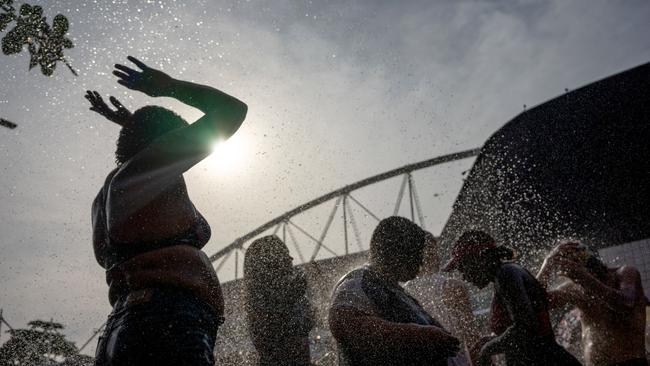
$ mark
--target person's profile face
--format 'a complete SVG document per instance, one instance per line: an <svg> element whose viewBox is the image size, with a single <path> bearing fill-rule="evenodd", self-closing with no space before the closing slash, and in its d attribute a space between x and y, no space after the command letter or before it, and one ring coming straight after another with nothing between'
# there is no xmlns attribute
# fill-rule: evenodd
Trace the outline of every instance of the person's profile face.
<svg viewBox="0 0 650 366"><path fill-rule="evenodd" d="M421 267L423 263L423 250L419 250L403 257L405 258L401 261L400 260L400 265L398 277L400 282L405 282L414 279L419 273Z"/></svg>
<svg viewBox="0 0 650 366"><path fill-rule="evenodd" d="M485 269L486 266L481 256L468 255L459 262L458 269L462 276L463 280L468 282L481 289L486 287L490 282L490 278Z"/></svg>

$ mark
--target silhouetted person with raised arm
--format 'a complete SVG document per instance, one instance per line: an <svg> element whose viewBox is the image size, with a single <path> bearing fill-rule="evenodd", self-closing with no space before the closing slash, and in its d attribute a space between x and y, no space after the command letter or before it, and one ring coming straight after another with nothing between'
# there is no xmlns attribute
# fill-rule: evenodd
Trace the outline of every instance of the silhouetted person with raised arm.
<svg viewBox="0 0 650 366"><path fill-rule="evenodd" d="M230 137L241 126L248 108L243 102L210 87L174 79L162 72L149 67L133 57L128 57L141 71L117 64L114 72L119 84L153 97L171 97L201 110L205 115L191 125L170 110L156 106L143 107L132 114L114 98L109 99L117 110L108 107L97 92L88 92L86 96L94 110L122 126L117 143L116 157L117 167L109 173L102 188L94 201L92 210L93 240L96 259L106 271L110 302L113 308L97 348L95 365L214 365L213 351L217 328L223 321L223 301L220 284L211 263L201 249L210 238L210 226L189 199L183 173L209 155L213 141Z"/></svg>
<svg viewBox="0 0 650 366"><path fill-rule="evenodd" d="M337 342L340 365L422 365L447 366L448 358L456 355L459 350L459 340L448 332L420 306L418 302L406 293L399 283L408 281L416 277L423 260L423 251L425 244L425 232L411 221L402 217L390 217L381 221L375 229L371 238L369 263L346 274L335 287L329 314L329 322L332 333Z"/></svg>
<svg viewBox="0 0 650 366"><path fill-rule="evenodd" d="M647 366L645 343L646 309L646 300L639 271L632 266L610 267L604 264L598 253L577 242L565 242L555 247L545 259L537 277L543 285L548 286L552 276L558 275L567 280L549 291L551 307L559 307L567 305L574 307L579 310L582 333L583 355L588 366Z"/></svg>
<svg viewBox="0 0 650 366"><path fill-rule="evenodd" d="M308 288L306 278L303 272L292 266L292 259L286 246L278 237L273 235L255 240L246 251L244 265L244 299L248 330L259 357L257 365L264 366L285 365L297 366L310 365L309 333L314 325L314 311L308 299Z"/></svg>
<svg viewBox="0 0 650 366"><path fill-rule="evenodd" d="M548 366L581 365L578 361L563 348L556 343L548 312L548 301L546 292L534 276L521 266L503 260L513 260L514 254L512 250L503 246L497 246L496 241L487 233L480 231L468 231L461 235L452 248L452 257L443 270L457 270L462 273L463 279L482 289L491 283L495 283L490 317L490 324L496 336L482 345L476 365L491 365L491 355L504 354L508 366Z"/></svg>

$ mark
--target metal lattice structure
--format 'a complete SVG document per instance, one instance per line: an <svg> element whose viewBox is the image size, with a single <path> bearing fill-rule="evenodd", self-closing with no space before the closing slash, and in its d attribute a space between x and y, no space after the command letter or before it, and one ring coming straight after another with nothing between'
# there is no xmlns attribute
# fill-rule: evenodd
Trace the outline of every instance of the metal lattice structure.
<svg viewBox="0 0 650 366"><path fill-rule="evenodd" d="M350 254L350 244L353 234L360 249L361 243L357 222L351 208L352 204L377 221L383 216L374 213L352 194L357 190L398 176L403 176L392 215L397 215L407 194L408 206L411 220L424 227L424 217L417 191L413 172L438 165L468 158L478 155L480 148L440 156L408 165L379 174L348 185L328 193L295 208L271 220L237 239L210 257L211 262L216 263L215 267L218 273L230 257L234 255L235 267L235 279L239 278L239 272L240 252L245 252L245 245L262 234L273 228L273 235L279 235L285 243L293 245L301 263L313 262L321 250L325 250L333 257ZM320 233L310 232L296 223L293 218L327 202L335 200L334 206L326 220L325 224ZM323 243L340 209L342 214L344 253L338 254ZM308 257L304 255L296 237L294 229L315 243L315 248Z"/></svg>

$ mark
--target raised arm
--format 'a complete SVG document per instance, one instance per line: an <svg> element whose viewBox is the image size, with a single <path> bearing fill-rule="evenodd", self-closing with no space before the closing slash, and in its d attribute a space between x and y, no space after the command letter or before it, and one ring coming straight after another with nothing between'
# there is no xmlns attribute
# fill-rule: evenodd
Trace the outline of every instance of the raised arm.
<svg viewBox="0 0 650 366"><path fill-rule="evenodd" d="M584 309L585 306L590 306L582 288L571 281L566 281L555 288L548 291L549 305L549 309L553 309L562 307L566 305L574 306L580 309Z"/></svg>
<svg viewBox="0 0 650 366"><path fill-rule="evenodd" d="M604 304L612 310L617 312L624 313L632 309L635 305L641 290L641 280L639 272L634 267L626 266L621 267L617 272L618 280L618 288L611 287L602 282L592 275L583 267L571 261L566 261L561 264L560 274L567 277L584 289L585 294Z"/></svg>
<svg viewBox="0 0 650 366"><path fill-rule="evenodd" d="M154 198L167 189L185 172L210 154L214 143L219 140L228 138L235 133L244 120L247 112L247 105L237 99L211 87L174 79L162 72L149 67L133 57L128 58L142 70L137 71L125 66L117 64L115 73L120 84L154 97L161 96L173 97L204 112L204 116L190 125L173 130L156 139L145 148L121 166L111 182L108 199L109 231L112 225L118 225L126 220L135 212L149 203Z"/></svg>
<svg viewBox="0 0 650 366"><path fill-rule="evenodd" d="M574 242L566 242L554 247L545 258L536 276L537 279L544 288L548 289L550 285L550 279L558 272L558 264L564 259L570 259L576 255L578 248L578 244Z"/></svg>
<svg viewBox="0 0 650 366"><path fill-rule="evenodd" d="M129 55L129 59L143 71L137 71L122 65L117 64L114 73L119 79L118 83L131 89L140 91L150 96L165 96L174 98L182 102L197 108L203 112L204 116L189 126L172 131L157 139L123 166L118 173L117 180L120 174L145 171L151 173L163 166L169 167L177 174L181 174L211 153L212 146L217 140L226 139L236 132L244 120L247 112L246 104L231 96L211 87L174 79L161 71L153 69Z"/></svg>
<svg viewBox="0 0 650 366"><path fill-rule="evenodd" d="M160 70L153 69L132 56L127 56L128 60L134 63L141 71L134 70L121 64L116 64L113 74L119 78L118 83L130 89L140 91L152 97L171 97L202 111L206 115L194 123L199 125L203 135L207 134L212 141L216 138L227 139L237 130L245 118L247 110L246 104L229 95L211 87L180 80L174 79Z"/></svg>
<svg viewBox="0 0 650 366"><path fill-rule="evenodd" d="M508 312L512 320L512 325L506 329L506 331L484 345L479 358L479 364L484 364L489 357L493 355L502 353L509 349L516 346L522 339L529 339L535 336L540 326L531 301L526 291L524 284L522 271L515 266L506 265L500 270L495 287L505 304Z"/></svg>

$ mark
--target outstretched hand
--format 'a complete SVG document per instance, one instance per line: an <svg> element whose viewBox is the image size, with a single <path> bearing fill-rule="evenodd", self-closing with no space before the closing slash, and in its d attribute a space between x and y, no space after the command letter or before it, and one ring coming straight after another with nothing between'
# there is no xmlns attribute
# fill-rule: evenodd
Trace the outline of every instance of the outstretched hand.
<svg viewBox="0 0 650 366"><path fill-rule="evenodd" d="M119 102L115 97L111 96L109 100L116 110L114 110L106 104L100 94L96 91L92 91L88 90L85 97L91 104L90 110L98 113L114 123L124 126L130 122L132 115L132 113Z"/></svg>
<svg viewBox="0 0 650 366"><path fill-rule="evenodd" d="M134 57L128 55L127 59L137 66L141 71L135 70L120 64L115 64L116 70L113 71L113 74L118 77L118 83L130 89L142 92L153 97L164 95L172 80L170 76L161 71L149 67L145 64Z"/></svg>

